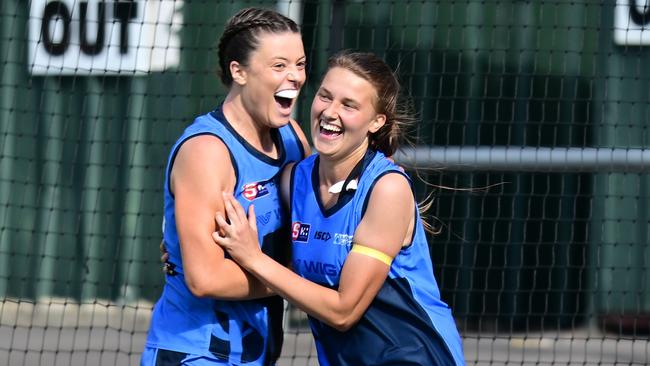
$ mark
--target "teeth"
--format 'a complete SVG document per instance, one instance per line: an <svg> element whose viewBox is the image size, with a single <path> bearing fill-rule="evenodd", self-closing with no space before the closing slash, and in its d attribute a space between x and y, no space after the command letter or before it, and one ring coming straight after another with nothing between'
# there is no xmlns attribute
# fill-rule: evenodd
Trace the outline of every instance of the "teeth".
<svg viewBox="0 0 650 366"><path fill-rule="evenodd" d="M276 96L283 98L293 99L297 97L298 95L298 90L294 89L285 89L275 93L275 97Z"/></svg>
<svg viewBox="0 0 650 366"><path fill-rule="evenodd" d="M340 127L333 125L321 120L319 125L321 128L330 132L335 132L337 133L342 131L342 129Z"/></svg>

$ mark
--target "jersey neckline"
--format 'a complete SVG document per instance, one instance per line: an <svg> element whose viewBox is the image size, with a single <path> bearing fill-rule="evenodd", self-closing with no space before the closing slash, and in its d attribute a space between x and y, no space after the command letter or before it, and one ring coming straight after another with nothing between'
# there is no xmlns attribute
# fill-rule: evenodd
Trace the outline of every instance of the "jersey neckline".
<svg viewBox="0 0 650 366"><path fill-rule="evenodd" d="M270 132L274 144L278 151L278 158L273 158L260 151L243 138L234 128L227 119L222 110L222 106L220 106L209 114L225 127L237 140L249 153L258 159L268 164L276 166L281 166L286 159L286 150L278 128L271 128Z"/></svg>
<svg viewBox="0 0 650 366"><path fill-rule="evenodd" d="M336 202L333 206L326 208L321 199L319 186L320 180L318 171L319 168L320 156L316 155L311 174L312 190L321 212L325 217L330 217L352 200L357 191L358 190L346 191L340 192ZM375 156L377 152L369 148L366 152L363 157L352 170L346 179L346 182L356 178L359 182L363 173Z"/></svg>

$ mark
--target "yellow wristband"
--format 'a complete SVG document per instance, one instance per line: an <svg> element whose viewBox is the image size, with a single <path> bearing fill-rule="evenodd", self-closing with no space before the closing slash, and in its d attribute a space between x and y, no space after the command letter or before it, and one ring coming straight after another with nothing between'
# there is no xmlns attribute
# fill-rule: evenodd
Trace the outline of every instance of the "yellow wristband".
<svg viewBox="0 0 650 366"><path fill-rule="evenodd" d="M378 250L365 246L355 243L352 248L351 252L362 254L378 260L390 266L392 262L393 258Z"/></svg>

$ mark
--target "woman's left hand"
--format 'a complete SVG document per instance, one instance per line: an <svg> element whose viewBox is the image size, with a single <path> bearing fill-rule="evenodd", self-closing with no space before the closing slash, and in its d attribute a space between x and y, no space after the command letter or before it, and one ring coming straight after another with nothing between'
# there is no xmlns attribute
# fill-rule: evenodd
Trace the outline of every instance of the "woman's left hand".
<svg viewBox="0 0 650 366"><path fill-rule="evenodd" d="M263 254L258 241L258 236L255 213L253 205L250 205L247 216L242 206L231 194L223 192L223 196L226 216L230 222L227 221L221 212L217 212L215 217L219 230L212 234L213 240L219 245L238 263L245 268L252 264L258 255Z"/></svg>

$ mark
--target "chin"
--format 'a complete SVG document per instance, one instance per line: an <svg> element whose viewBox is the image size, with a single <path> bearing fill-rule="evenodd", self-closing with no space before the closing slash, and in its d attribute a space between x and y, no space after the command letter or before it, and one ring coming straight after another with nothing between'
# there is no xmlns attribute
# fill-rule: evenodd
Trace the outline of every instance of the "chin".
<svg viewBox="0 0 650 366"><path fill-rule="evenodd" d="M315 151L320 155L326 156L330 156L334 154L335 152L333 148L330 144L325 144L317 140L313 140L313 146Z"/></svg>
<svg viewBox="0 0 650 366"><path fill-rule="evenodd" d="M290 115L286 117L282 116L278 116L270 118L269 119L269 126L273 128L279 128L289 124L290 120L291 120L291 116Z"/></svg>
<svg viewBox="0 0 650 366"><path fill-rule="evenodd" d="M283 111L276 109L274 110L269 114L270 118L269 120L275 125L282 125L282 126L286 124L291 120L293 112L294 113L295 112L293 107L287 110L281 110Z"/></svg>

